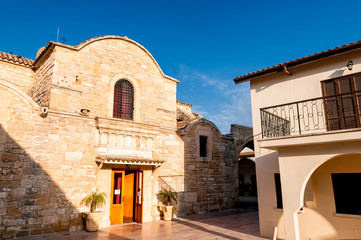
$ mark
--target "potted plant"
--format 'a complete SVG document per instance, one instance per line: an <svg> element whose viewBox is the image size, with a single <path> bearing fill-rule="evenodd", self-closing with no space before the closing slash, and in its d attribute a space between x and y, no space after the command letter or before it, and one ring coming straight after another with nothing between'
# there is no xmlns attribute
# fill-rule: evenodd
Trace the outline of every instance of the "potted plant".
<svg viewBox="0 0 361 240"><path fill-rule="evenodd" d="M177 193L172 191L171 189L168 190L164 188L162 188L162 189L158 194L158 199L164 204L161 209L162 209L163 213L163 219L166 221L171 221L173 217L173 206L171 205L173 201L176 203L177 203Z"/></svg>
<svg viewBox="0 0 361 240"><path fill-rule="evenodd" d="M84 205L91 208L89 213L84 213L84 217L86 220L86 230L90 232L93 232L98 230L101 217L101 212L96 212L96 208L105 205L106 201L106 194L103 192L98 192L99 190L98 188L89 195L85 197L81 200L81 205Z"/></svg>

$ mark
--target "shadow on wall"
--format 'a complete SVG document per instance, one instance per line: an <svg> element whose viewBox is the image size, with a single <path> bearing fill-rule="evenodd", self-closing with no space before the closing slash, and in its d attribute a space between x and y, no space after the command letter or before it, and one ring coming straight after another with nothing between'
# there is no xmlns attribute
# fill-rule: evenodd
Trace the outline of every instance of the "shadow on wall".
<svg viewBox="0 0 361 240"><path fill-rule="evenodd" d="M67 199L65 194L46 172L33 158L30 154L26 151L6 132L0 123L0 224L0 235L1 239L19 237L73 230L78 230L83 228L83 221L79 212ZM56 171L59 171L58 166L54 166ZM35 157L41 158L41 155Z"/></svg>
<svg viewBox="0 0 361 240"><path fill-rule="evenodd" d="M259 214L259 218L261 235L267 237L271 238L274 233L274 227L277 227L278 229L277 239L285 239L284 221L283 214L283 210L277 210L277 197L276 192L275 173L279 173L279 169L278 156L277 152L273 152L269 149L268 153L264 153L257 157L256 168L256 173L262 173L257 175L257 182Z"/></svg>
<svg viewBox="0 0 361 240"><path fill-rule="evenodd" d="M182 215L179 211L180 204L181 204L184 198L184 191L180 191L180 185L181 187L184 183L184 175L172 175L168 176L157 176L160 181L159 192L164 188L165 189L170 190L177 193L177 203L176 203L172 200L173 211L177 216L181 216ZM157 208L158 210L160 215L162 216L163 212L163 210L162 212L158 206Z"/></svg>

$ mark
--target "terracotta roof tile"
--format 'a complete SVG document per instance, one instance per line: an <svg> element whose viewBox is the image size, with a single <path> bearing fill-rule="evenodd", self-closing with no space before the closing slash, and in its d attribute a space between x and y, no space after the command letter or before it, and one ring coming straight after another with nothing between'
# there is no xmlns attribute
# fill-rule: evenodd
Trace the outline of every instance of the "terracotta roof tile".
<svg viewBox="0 0 361 240"><path fill-rule="evenodd" d="M97 159L101 159L101 161L105 161L107 163L129 164L151 165L161 165L166 161L158 160L154 160L150 159L140 158L129 156L98 156Z"/></svg>
<svg viewBox="0 0 361 240"><path fill-rule="evenodd" d="M324 51L307 56L286 62L266 68L234 78L234 81L236 84L250 80L253 78L259 77L267 74L277 72L284 71L284 67L293 67L318 60L343 53L349 52L355 50L361 49L361 41L357 41L357 42L352 43Z"/></svg>
<svg viewBox="0 0 361 240"><path fill-rule="evenodd" d="M192 105L187 103L184 103L180 101L177 99L176 102L177 104L189 107L192 107Z"/></svg>
<svg viewBox="0 0 361 240"><path fill-rule="evenodd" d="M255 153L253 152L243 152L242 154L242 151L239 155L240 158L254 157L255 155Z"/></svg>
<svg viewBox="0 0 361 240"><path fill-rule="evenodd" d="M181 121L178 121L177 123L177 127L178 131L180 129L182 129L189 125L190 121L186 121L185 120Z"/></svg>
<svg viewBox="0 0 361 240"><path fill-rule="evenodd" d="M21 57L21 56L10 54L11 53L0 52L0 60L7 61L7 62L11 62L22 65L28 67L32 67L34 62L33 60L26 58Z"/></svg>

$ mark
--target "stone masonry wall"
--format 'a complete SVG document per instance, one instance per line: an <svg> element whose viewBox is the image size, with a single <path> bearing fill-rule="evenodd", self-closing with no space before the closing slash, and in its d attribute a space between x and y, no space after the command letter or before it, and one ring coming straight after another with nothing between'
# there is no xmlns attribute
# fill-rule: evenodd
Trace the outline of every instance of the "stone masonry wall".
<svg viewBox="0 0 361 240"><path fill-rule="evenodd" d="M174 132L164 130L160 132L159 136L156 139L156 146L154 154L154 159L159 160L165 161L165 163L160 167L154 170L152 177L152 192L151 196L152 200L151 202L152 206L152 219L159 219L160 212L157 206L159 204L158 200L157 195L162 188L171 189L179 194L179 198L178 205L175 209L175 216L182 215L180 211L180 206L182 203L182 195L184 191L185 186L184 173L184 145L182 139Z"/></svg>
<svg viewBox="0 0 361 240"><path fill-rule="evenodd" d="M30 95L32 90L34 73L31 68L16 64L3 61L0 61L0 78L7 81L11 82L16 85L28 94Z"/></svg>
<svg viewBox="0 0 361 240"><path fill-rule="evenodd" d="M231 127L230 133L232 136L234 140L235 147L237 152L240 153L242 149L246 143L246 141L249 141L253 139L253 129L250 127L243 126L235 124L232 124Z"/></svg>
<svg viewBox="0 0 361 240"><path fill-rule="evenodd" d="M70 112L76 112L83 108L90 109L92 114L107 117L112 117L112 111L113 107L111 98L116 81L123 79L129 80L133 85L135 92L134 121L153 124L175 128L176 108L176 82L165 78L161 74L150 56L138 46L133 43L118 39L106 39L93 42L78 51L60 46L56 46L54 54L56 60L56 64L52 81L53 85L51 89L51 108L55 110Z"/></svg>
<svg viewBox="0 0 361 240"><path fill-rule="evenodd" d="M187 129L186 133L182 138L184 142L185 155L184 168L185 174L184 178L185 182L185 190L182 199L183 203L180 210L181 214L196 214L233 208L238 200L237 183L235 180L238 175L234 147L232 138L222 138L220 132L213 127L210 123L206 124L203 120L202 123L195 123ZM199 158L197 149L199 145L198 139L200 134L196 129L201 126L204 132L207 128L212 134L207 141L212 141L210 150L212 154L210 159Z"/></svg>
<svg viewBox="0 0 361 240"><path fill-rule="evenodd" d="M91 42L79 50L71 47L56 45L53 50L42 57L36 68L31 96L41 106L47 106L50 110L46 117L42 117L17 95L0 86L0 238L21 237L58 231L78 230L82 228L81 211L88 211L87 207L80 206L80 200L98 186L110 195L111 169L126 169L124 164L107 164L95 174L98 166L94 160L101 150L119 153L129 152L141 158L144 154L154 160L166 161L161 167L141 166L144 171L144 200L143 210L144 222L160 218L157 195L163 186L179 193L179 201L175 211L177 215L193 214L230 208L234 206L237 196L234 178L234 148L232 139L223 137L215 126L206 121L199 125L209 136L210 142L209 146L210 156L207 160L197 157L199 134L194 127L184 135L176 133L176 81L163 76L151 57L139 45L120 38L109 38ZM112 88L119 79L129 80L134 85L134 121L116 119L112 119ZM101 226L109 225L109 198L106 206L99 210L104 210L104 220ZM91 111L89 116L79 116L79 110L85 108ZM129 146L122 141L123 137L129 139Z"/></svg>
<svg viewBox="0 0 361 240"><path fill-rule="evenodd" d="M49 114L46 118L42 118L18 97L0 88L1 113L8 113L0 118L0 139L4 142L1 154L0 169L0 237L5 238L21 237L58 231L82 230L82 222L79 204L81 199L95 187L95 164L93 158L93 134L91 128L94 124L94 120L85 118L57 116Z"/></svg>
<svg viewBox="0 0 361 240"><path fill-rule="evenodd" d="M54 71L55 60L54 55L44 57L39 63L38 62L39 66L35 71L33 88L32 89L32 93L31 95L34 100L35 101L41 106L49 107L50 102L50 90L52 86L52 82Z"/></svg>

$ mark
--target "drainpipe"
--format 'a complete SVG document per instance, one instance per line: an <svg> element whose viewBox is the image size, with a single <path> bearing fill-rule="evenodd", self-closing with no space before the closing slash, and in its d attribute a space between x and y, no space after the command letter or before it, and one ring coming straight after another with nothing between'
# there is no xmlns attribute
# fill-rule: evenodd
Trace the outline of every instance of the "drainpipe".
<svg viewBox="0 0 361 240"><path fill-rule="evenodd" d="M275 227L274 228L273 240L277 240L278 229L279 228Z"/></svg>

